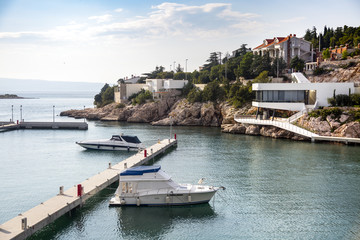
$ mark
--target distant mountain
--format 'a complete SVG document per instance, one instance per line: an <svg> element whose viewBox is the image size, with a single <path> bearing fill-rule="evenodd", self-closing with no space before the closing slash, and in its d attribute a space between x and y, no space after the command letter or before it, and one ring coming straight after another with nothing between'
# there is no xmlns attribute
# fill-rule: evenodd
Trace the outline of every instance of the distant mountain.
<svg viewBox="0 0 360 240"><path fill-rule="evenodd" d="M101 88L103 87L104 83L79 82L73 82L51 81L42 80L22 79L16 79L0 78L0 94L14 93L31 92L89 92L94 93L100 92Z"/></svg>

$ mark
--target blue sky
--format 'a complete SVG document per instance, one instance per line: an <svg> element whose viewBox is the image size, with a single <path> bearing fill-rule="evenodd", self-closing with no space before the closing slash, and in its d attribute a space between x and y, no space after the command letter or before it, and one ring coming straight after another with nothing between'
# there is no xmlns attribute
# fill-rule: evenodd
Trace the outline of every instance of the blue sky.
<svg viewBox="0 0 360 240"><path fill-rule="evenodd" d="M230 53L244 43L253 48L260 44L264 39L291 34L304 35L306 29L314 26L321 32L325 24L330 27L360 25L360 0L332 1L204 1L200 0L186 1L145 1L135 0L129 1L101 0L0 0L0 78L11 78L68 81L82 81L115 83L119 78L148 72L161 65L167 70L180 63L183 68L187 59L187 71L193 71L203 64L212 52Z"/></svg>

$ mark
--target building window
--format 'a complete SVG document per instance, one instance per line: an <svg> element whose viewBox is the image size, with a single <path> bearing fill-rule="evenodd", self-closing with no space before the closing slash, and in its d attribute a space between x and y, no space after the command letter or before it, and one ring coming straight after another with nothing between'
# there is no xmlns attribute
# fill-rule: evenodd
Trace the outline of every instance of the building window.
<svg viewBox="0 0 360 240"><path fill-rule="evenodd" d="M304 102L305 100L305 91L303 90L264 90L260 91L256 91L256 101L261 102Z"/></svg>

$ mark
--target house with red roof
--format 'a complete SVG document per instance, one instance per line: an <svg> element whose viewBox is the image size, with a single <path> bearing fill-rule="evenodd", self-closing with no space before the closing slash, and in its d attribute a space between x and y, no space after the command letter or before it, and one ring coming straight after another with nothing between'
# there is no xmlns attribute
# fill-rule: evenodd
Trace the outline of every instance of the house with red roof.
<svg viewBox="0 0 360 240"><path fill-rule="evenodd" d="M296 37L296 34L291 34L286 37L275 37L271 39L265 39L262 44L256 47L252 50L253 54L262 56L268 53L271 58L282 57L289 67L291 59L297 56L302 59L306 62L313 62L313 53L311 43L301 38Z"/></svg>

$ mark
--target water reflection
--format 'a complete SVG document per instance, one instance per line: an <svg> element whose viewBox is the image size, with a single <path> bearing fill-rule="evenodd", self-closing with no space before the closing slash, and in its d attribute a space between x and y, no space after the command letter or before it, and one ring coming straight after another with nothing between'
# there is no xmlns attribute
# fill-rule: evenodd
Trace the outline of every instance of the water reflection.
<svg viewBox="0 0 360 240"><path fill-rule="evenodd" d="M176 207L122 207L116 208L117 213L119 218L118 223L119 231L123 237L140 238L142 239L147 238L156 238L167 233L174 226L172 225L179 221L203 221L215 217L216 215L212 207L208 203L199 205Z"/></svg>

